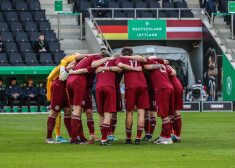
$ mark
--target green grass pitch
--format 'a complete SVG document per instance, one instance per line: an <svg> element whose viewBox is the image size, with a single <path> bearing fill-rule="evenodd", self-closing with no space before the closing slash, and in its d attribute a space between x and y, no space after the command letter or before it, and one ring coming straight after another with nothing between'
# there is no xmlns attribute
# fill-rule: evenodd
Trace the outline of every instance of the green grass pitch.
<svg viewBox="0 0 235 168"><path fill-rule="evenodd" d="M118 167L125 168L146 168L161 168L171 167L174 168L222 168L235 167L235 113L214 113L182 113L183 128L182 131L182 142L178 144L168 145L157 145L147 142L142 142L140 146L132 145L127 145L123 144L125 139L125 113L118 113L118 122L115 135L120 141L116 142L112 142L113 146L100 146L98 142L92 145L83 146L66 144L45 144L46 132L46 125L48 114L28 115L0 115L0 168L107 168L105 167L114 168ZM97 136L101 137L98 124L98 114L94 114L95 124L95 131ZM158 117L157 126L154 135L154 139L159 135L161 122ZM83 123L86 136L88 139L88 132L85 114L83 114ZM136 137L136 123L137 113L134 114L133 137ZM64 124L62 124L62 133L67 140L68 136Z"/></svg>

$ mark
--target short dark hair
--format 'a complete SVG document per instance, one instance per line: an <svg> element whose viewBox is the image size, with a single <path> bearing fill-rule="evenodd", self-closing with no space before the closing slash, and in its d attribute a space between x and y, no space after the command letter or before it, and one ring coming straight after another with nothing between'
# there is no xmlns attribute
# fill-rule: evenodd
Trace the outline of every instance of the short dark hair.
<svg viewBox="0 0 235 168"><path fill-rule="evenodd" d="M17 78L13 77L12 76L11 81L16 80L16 79Z"/></svg>
<svg viewBox="0 0 235 168"><path fill-rule="evenodd" d="M41 36L45 36L42 32L41 34L40 32L39 37Z"/></svg>
<svg viewBox="0 0 235 168"><path fill-rule="evenodd" d="M3 79L1 77L0 80L1 81L3 82Z"/></svg>
<svg viewBox="0 0 235 168"><path fill-rule="evenodd" d="M107 53L101 54L101 55L104 59L105 57L109 57L111 56Z"/></svg>
<svg viewBox="0 0 235 168"><path fill-rule="evenodd" d="M123 47L121 52L123 56L131 56L133 53L133 49L130 47Z"/></svg>
<svg viewBox="0 0 235 168"><path fill-rule="evenodd" d="M104 48L101 48L101 51L104 50L106 51L108 49Z"/></svg>
<svg viewBox="0 0 235 168"><path fill-rule="evenodd" d="M34 80L32 78L28 78L27 81L32 80Z"/></svg>

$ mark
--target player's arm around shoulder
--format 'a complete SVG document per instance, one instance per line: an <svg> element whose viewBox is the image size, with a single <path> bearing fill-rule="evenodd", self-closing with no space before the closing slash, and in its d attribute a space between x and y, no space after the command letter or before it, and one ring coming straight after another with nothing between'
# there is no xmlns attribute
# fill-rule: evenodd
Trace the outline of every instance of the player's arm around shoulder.
<svg viewBox="0 0 235 168"><path fill-rule="evenodd" d="M104 63L108 61L114 59L111 57L105 57L107 58L103 58L92 62L91 66L92 68L96 68L100 66Z"/></svg>
<svg viewBox="0 0 235 168"><path fill-rule="evenodd" d="M137 55L134 55L130 56L122 56L125 58L138 61L143 63L147 63L148 62L146 58L147 57Z"/></svg>

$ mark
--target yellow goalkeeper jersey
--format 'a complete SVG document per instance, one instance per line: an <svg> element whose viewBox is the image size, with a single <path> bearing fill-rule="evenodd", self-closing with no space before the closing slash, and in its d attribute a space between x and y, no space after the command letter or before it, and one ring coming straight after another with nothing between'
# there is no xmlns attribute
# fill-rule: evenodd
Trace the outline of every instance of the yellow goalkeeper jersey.
<svg viewBox="0 0 235 168"><path fill-rule="evenodd" d="M65 66L65 67L70 63L74 61L76 56L78 55L76 54L69 56L68 57L61 60L61 64L54 68L49 75L47 79L47 100L50 101L51 99L51 86L54 80L59 76L60 72L60 68L61 66Z"/></svg>

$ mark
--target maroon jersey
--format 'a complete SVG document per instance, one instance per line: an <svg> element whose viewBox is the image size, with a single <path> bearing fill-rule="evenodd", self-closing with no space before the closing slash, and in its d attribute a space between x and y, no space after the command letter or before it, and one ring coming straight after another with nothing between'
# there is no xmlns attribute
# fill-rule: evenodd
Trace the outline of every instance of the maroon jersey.
<svg viewBox="0 0 235 168"><path fill-rule="evenodd" d="M123 75L123 72L118 73L120 72L116 72L115 75L115 85L116 89L120 89L120 83L122 79Z"/></svg>
<svg viewBox="0 0 235 168"><path fill-rule="evenodd" d="M162 68L161 69L157 69L152 71L148 71L151 73L149 73L150 75L152 84L155 91L155 93L160 90L164 88L168 88L173 89L173 87L170 81L169 76L172 72L171 69L166 66L166 70ZM148 59L148 64L154 64L158 65L159 63L153 60Z"/></svg>
<svg viewBox="0 0 235 168"><path fill-rule="evenodd" d="M179 80L176 76L172 76L171 78L170 76L170 80L175 90L183 90L183 88Z"/></svg>
<svg viewBox="0 0 235 168"><path fill-rule="evenodd" d="M127 89L139 87L147 87L147 85L143 72L131 71L124 70L125 89ZM139 66L143 66L144 65L140 62L135 60L130 60L126 58L120 57L122 58L117 59L115 65L119 65L117 64L122 63L133 67L136 68Z"/></svg>
<svg viewBox="0 0 235 168"><path fill-rule="evenodd" d="M74 71L76 70L90 67L92 62L103 58L99 55L91 55L93 56L85 57L77 63L75 63L75 66ZM68 78L67 82L68 80L68 82L81 83L87 80L87 78L86 74L82 75L72 75Z"/></svg>
<svg viewBox="0 0 235 168"><path fill-rule="evenodd" d="M115 88L115 72L109 71L103 71L97 74L97 83L96 87L97 89L103 87L111 87ZM109 61L108 61L101 65L103 67L110 67L115 66L115 60L111 60Z"/></svg>
<svg viewBox="0 0 235 168"><path fill-rule="evenodd" d="M93 84L94 80L94 79L96 75L95 73L90 73L87 77L87 89L92 89ZM88 71L89 71L89 70L88 69Z"/></svg>

